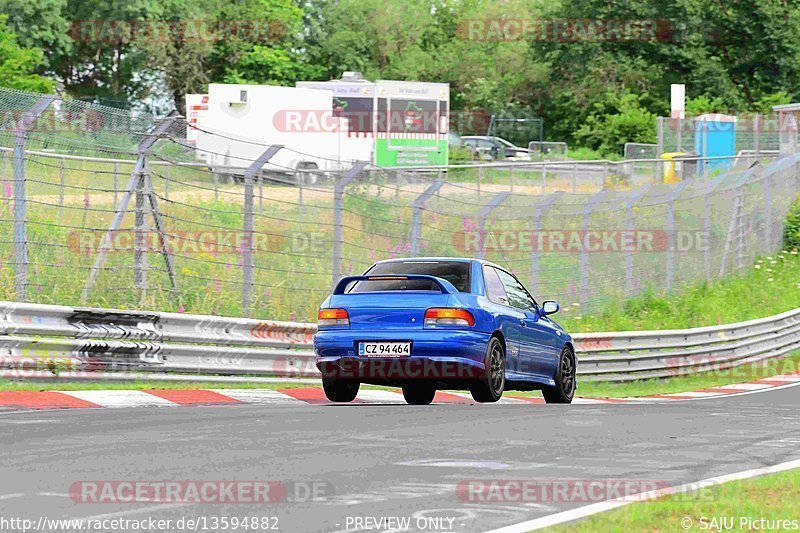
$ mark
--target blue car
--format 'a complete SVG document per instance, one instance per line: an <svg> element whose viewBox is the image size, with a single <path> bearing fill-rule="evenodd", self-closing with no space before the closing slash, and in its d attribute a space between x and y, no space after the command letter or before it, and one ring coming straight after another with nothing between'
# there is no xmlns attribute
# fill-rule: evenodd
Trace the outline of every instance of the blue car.
<svg viewBox="0 0 800 533"><path fill-rule="evenodd" d="M408 404L422 405L431 403L437 389L466 389L477 402L497 402L505 390L541 390L547 403L571 403L576 389L576 360L572 338L550 316L560 308L555 301L546 301L539 305L514 275L502 267L483 260L454 258L416 258L379 261L360 276L348 276L340 280L332 293L323 303L318 314L318 330L314 338L316 364L322 375L323 388L328 400L345 403L355 399L361 383L401 387Z"/></svg>

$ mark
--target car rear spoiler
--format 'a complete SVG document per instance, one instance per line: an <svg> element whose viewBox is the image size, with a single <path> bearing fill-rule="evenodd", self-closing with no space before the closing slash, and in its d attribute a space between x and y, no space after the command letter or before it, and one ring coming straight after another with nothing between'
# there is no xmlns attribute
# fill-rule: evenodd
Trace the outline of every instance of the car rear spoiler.
<svg viewBox="0 0 800 533"><path fill-rule="evenodd" d="M425 280L434 282L439 288L442 293L447 294L455 294L459 292L450 282L442 278L428 275L414 274L394 274L392 275L376 275L348 276L341 279L337 284L333 292L334 295L338 295L345 294L345 291L350 283L358 281L379 281L402 280Z"/></svg>

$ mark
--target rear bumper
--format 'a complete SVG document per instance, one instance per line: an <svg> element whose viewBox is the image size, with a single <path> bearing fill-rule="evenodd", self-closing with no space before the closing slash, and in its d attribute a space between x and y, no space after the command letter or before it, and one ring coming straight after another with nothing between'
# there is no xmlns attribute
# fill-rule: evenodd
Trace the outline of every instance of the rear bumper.
<svg viewBox="0 0 800 533"><path fill-rule="evenodd" d="M368 382L426 379L449 382L479 378L485 373L484 360L490 334L471 331L442 329L438 330L417 330L412 333L399 331L324 330L317 333L314 340L317 367L323 375L341 378L357 379ZM370 358L357 356L357 342L372 340L411 341L411 356L400 358Z"/></svg>

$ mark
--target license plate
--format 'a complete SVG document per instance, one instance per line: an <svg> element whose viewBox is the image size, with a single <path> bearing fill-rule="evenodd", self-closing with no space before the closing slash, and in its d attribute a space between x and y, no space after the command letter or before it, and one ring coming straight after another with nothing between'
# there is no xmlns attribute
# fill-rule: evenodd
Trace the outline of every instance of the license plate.
<svg viewBox="0 0 800 533"><path fill-rule="evenodd" d="M360 342L358 346L359 356L366 357L406 357L410 356L411 342Z"/></svg>

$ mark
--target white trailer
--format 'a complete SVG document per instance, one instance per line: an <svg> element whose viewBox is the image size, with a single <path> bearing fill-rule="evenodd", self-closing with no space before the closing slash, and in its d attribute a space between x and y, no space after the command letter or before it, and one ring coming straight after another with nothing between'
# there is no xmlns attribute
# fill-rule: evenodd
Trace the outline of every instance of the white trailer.
<svg viewBox="0 0 800 533"><path fill-rule="evenodd" d="M333 113L348 120L348 124L341 134L342 158L364 160L383 167L392 167L434 165L446 165L448 161L449 84L408 81L378 80L374 82L366 80L358 72L345 72L341 80L307 82L297 82L296 87L333 90Z"/></svg>
<svg viewBox="0 0 800 533"><path fill-rule="evenodd" d="M206 113L196 121L194 134L198 157L219 173L240 177L251 162L257 158L271 145L284 145L264 169L272 173L294 174L297 169L337 170L348 163L341 161L340 130L347 122L332 115L333 92L328 90L262 85L227 84L209 84Z"/></svg>

